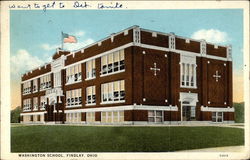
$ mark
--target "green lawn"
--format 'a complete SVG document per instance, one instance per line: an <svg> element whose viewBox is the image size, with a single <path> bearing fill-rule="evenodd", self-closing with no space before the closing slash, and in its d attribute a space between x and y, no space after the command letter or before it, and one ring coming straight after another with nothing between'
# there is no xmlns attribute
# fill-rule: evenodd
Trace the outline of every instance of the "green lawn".
<svg viewBox="0 0 250 160"><path fill-rule="evenodd" d="M109 127L99 126L83 126L41 125L33 125L29 126L19 126L11 127L11 151L14 152L112 152L156 152L154 151L162 152L213 147L244 145L244 130L239 128L205 127L153 127L137 127L133 126L117 127L107 126Z"/></svg>

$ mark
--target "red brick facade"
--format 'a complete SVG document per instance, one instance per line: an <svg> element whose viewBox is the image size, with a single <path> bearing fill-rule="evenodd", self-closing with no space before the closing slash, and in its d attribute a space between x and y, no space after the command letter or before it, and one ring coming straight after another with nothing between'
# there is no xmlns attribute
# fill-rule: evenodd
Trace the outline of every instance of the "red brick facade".
<svg viewBox="0 0 250 160"><path fill-rule="evenodd" d="M183 106L187 106L188 110L184 113L189 115L192 112L195 121L212 121L212 112L223 112L223 121L234 121L234 111L232 107L232 63L231 59L230 46L219 46L208 43L205 44L206 52L202 51L201 44L205 42L181 37L170 34L141 29L137 25L115 34L114 34L103 40L74 52L58 50L53 56L53 60L56 62L65 57L63 65L60 70L60 81L61 85L59 88L63 95L55 95L59 94L53 90L55 82L55 67L52 62L31 71L23 75L21 87L23 92L23 83L31 82L31 92L35 78L38 82L38 92L25 94L21 93L22 97L22 106L24 106L24 100L31 99L31 109L27 111L22 111L22 116L35 114L39 114L39 121L42 119L40 115L44 115L44 122L50 121L63 123L68 122L84 122L91 121L91 115L86 112L93 112L94 116L93 121L101 123L104 122L121 122L125 123L136 122L147 122L152 120L156 122L185 121ZM116 52L124 49L124 61L125 67L124 71L105 75L101 75L102 69L102 56L108 55ZM102 85L111 82L119 81L124 79L125 101L108 103L102 103L103 97ZM81 81L70 84L66 84L66 69L75 64L80 64L81 74ZM67 107L66 92L75 89L81 89L81 104L74 107ZM86 81L86 62L93 59L95 60L95 78ZM86 87L95 86L95 105L86 105L87 97ZM50 75L51 84L51 88L47 89L41 91L40 86L41 77L46 74ZM185 61L185 57L189 58L189 54L196 62L188 64L189 70L187 71L181 67ZM183 73L187 74L194 79L189 82L183 82L182 78ZM46 110L41 110L41 97L46 96ZM33 98L38 97L38 109L34 110ZM195 82L192 87L182 87L183 83L190 85ZM190 105L195 107L195 111L190 111ZM216 119L220 119L220 113L216 113ZM52 105L53 95L56 97ZM187 101L191 104L186 105ZM31 120L34 121L33 115ZM189 92L192 96L188 96Z"/></svg>

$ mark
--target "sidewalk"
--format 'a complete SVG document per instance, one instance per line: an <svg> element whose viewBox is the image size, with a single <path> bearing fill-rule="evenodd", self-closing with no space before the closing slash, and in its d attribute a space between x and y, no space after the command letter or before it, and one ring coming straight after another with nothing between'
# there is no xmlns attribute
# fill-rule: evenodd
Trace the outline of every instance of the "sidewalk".
<svg viewBox="0 0 250 160"><path fill-rule="evenodd" d="M240 152L244 151L244 146L229 146L227 147L223 147L209 148L199 149L187 150L177 151L180 152Z"/></svg>
<svg viewBox="0 0 250 160"><path fill-rule="evenodd" d="M142 125L136 124L133 125L129 124L115 124L111 125L101 124L66 124L48 123L38 123L36 124L32 123L26 124L20 123L22 124L11 124L12 127L24 126L41 125L54 125L71 126L93 126L98 127L96 126L105 127L129 127L127 126L134 127L138 126L149 127L205 127L203 126L212 127L222 127L239 128L244 129L244 123L238 123L228 124L204 123L187 123L169 124L140 124Z"/></svg>

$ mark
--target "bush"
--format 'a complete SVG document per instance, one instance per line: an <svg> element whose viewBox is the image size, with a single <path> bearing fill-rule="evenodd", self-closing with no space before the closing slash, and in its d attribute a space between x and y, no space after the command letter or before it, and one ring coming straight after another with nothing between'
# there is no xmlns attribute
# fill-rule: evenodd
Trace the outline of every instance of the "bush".
<svg viewBox="0 0 250 160"><path fill-rule="evenodd" d="M20 119L21 107L19 106L15 108L16 109L11 110L11 123L20 123Z"/></svg>
<svg viewBox="0 0 250 160"><path fill-rule="evenodd" d="M233 106L235 109L235 122L238 123L244 123L244 103L243 102L241 103L234 103Z"/></svg>

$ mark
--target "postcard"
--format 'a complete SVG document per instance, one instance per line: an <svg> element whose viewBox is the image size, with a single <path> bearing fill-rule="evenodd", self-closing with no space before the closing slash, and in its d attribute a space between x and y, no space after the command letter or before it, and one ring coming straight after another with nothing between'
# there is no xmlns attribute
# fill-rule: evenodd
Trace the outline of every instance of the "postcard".
<svg viewBox="0 0 250 160"><path fill-rule="evenodd" d="M99 159L249 159L249 154L249 35L249 3L245 1L238 2L234 1L145 1L3 1L1 7L1 159L11 160L42 159L68 159L72 160Z"/></svg>

